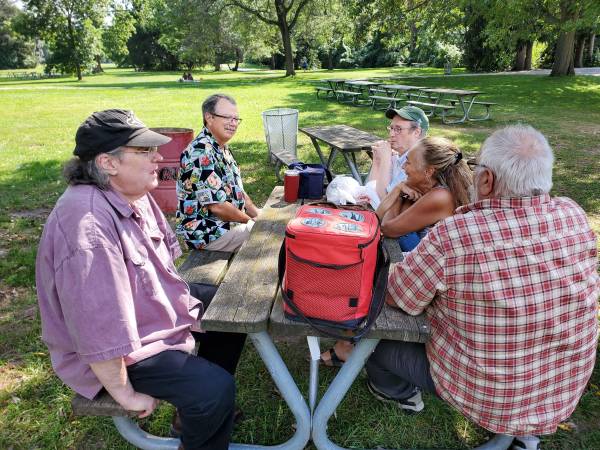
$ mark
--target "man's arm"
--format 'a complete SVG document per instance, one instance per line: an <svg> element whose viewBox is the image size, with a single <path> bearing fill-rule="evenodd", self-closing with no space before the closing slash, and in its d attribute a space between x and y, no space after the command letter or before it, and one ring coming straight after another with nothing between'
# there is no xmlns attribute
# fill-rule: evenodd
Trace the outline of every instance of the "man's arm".
<svg viewBox="0 0 600 450"><path fill-rule="evenodd" d="M224 221L231 222L246 223L253 218L244 212L238 209L228 202L224 202L220 203L214 203L206 205L209 210L220 219Z"/></svg>
<svg viewBox="0 0 600 450"><path fill-rule="evenodd" d="M152 397L134 390L129 380L125 363L122 357L112 359L98 362L90 363L90 367L100 382L113 398L116 401L127 411L140 411L138 417L142 418L150 415L158 404L158 400Z"/></svg>
<svg viewBox="0 0 600 450"><path fill-rule="evenodd" d="M253 219L255 219L258 215L259 211L248 194L244 192L245 200L245 210L248 215Z"/></svg>

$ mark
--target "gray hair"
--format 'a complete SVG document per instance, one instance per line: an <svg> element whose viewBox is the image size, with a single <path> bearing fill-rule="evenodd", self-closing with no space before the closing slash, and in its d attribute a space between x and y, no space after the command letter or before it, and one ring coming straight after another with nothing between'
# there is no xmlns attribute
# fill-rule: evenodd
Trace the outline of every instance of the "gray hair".
<svg viewBox="0 0 600 450"><path fill-rule="evenodd" d="M493 171L495 175L494 197L526 197L544 194L549 192L552 186L552 170L554 159L552 150L547 140L539 131L528 125L519 124L506 127L496 131L483 142L479 155L479 163Z"/></svg>
<svg viewBox="0 0 600 450"><path fill-rule="evenodd" d="M110 185L110 178L108 174L97 165L96 158L88 161L84 161L78 157L75 157L66 163L63 169L63 175L66 181L70 185L94 185L105 191ZM116 157L121 161L124 150L121 146L116 149L105 153Z"/></svg>
<svg viewBox="0 0 600 450"><path fill-rule="evenodd" d="M206 98L202 104L202 108L203 124L206 125L205 115L206 113L215 114L216 106L219 100L225 100L232 104L232 105L237 106L236 102L232 97L225 94L217 93L210 96Z"/></svg>

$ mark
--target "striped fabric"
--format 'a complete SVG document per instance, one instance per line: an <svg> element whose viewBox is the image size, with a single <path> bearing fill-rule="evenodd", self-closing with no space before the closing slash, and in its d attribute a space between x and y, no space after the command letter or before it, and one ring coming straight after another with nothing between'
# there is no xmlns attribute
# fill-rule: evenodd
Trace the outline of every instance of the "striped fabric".
<svg viewBox="0 0 600 450"><path fill-rule="evenodd" d="M600 292L596 239L581 208L571 199L542 197L489 199L458 208L455 215L439 223L406 258L390 272L388 290L399 307L413 315L425 311L431 323L432 336L426 347L433 379L441 397L479 425L493 432L511 434L549 434L573 412L593 370L598 336L597 301Z"/></svg>

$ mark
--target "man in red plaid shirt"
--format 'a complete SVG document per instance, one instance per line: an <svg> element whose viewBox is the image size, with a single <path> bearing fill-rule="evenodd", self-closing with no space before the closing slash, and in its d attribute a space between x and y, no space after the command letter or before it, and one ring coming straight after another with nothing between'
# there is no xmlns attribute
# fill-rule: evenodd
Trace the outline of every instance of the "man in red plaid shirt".
<svg viewBox="0 0 600 450"><path fill-rule="evenodd" d="M403 261L390 269L387 302L413 315L425 312L431 325L431 340L426 344L382 341L367 363L369 390L380 399L396 403L404 410L419 411L423 408L420 389L433 392L474 422L497 434L496 441L506 443L496 448L539 449L538 435L554 433L559 423L571 416L593 371L598 337L598 299L600 284L597 268L597 243L584 212L573 200L563 197L551 197L553 154L544 136L529 126L510 126L494 133L485 141L475 161L469 162L474 171L473 203L458 208L453 216L439 223Z"/></svg>

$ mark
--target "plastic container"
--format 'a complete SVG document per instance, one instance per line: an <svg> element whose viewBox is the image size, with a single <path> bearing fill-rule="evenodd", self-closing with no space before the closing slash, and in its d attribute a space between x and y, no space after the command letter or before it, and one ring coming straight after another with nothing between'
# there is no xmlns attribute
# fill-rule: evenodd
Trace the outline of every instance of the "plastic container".
<svg viewBox="0 0 600 450"><path fill-rule="evenodd" d="M159 164L158 176L159 182L159 186L150 193L157 202L159 206L164 213L174 213L177 209L178 204L176 194L176 182L179 169L181 153L194 138L194 133L193 129L183 128L151 128L151 130L172 138L170 142L159 147L159 152L164 158Z"/></svg>
<svg viewBox="0 0 600 450"><path fill-rule="evenodd" d="M299 171L295 170L286 170L284 176L284 200L288 203L293 203L297 201L298 197L299 186L300 180Z"/></svg>

